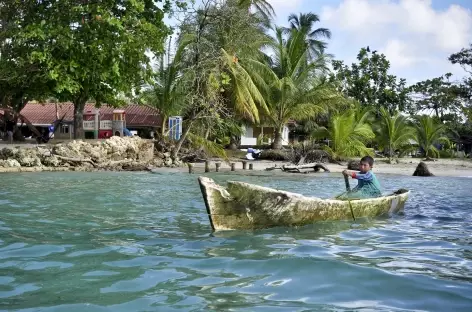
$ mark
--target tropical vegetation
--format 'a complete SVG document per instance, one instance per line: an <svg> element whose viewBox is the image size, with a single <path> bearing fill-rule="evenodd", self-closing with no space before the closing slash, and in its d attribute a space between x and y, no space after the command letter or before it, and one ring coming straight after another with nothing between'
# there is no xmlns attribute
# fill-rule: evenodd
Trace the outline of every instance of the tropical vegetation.
<svg viewBox="0 0 472 312"><path fill-rule="evenodd" d="M316 12L290 12L284 25L275 24L275 13L268 0L204 0L199 2L167 0L162 3L144 0L124 1L3 1L0 8L0 106L13 112L14 120L28 101L51 98L74 102L74 137L82 138L82 113L86 102L119 106L127 102L135 102L158 109L163 119L159 130L162 139L168 134L167 120L169 116L178 115L183 117L183 132L173 149L173 157L177 157L182 146L189 144L213 154L224 156L224 148L237 147L245 125L267 127L273 149L282 149L284 145L282 133L289 123L297 139L313 142L335 159L380 153L391 159L419 149L425 157L438 157L441 147L456 148L472 137L472 45L450 56L449 62L461 65L469 76L458 82L450 73L413 84L392 74L389 62L385 55L368 47L361 48L354 63L349 65L328 52L331 35ZM164 24L165 15L177 16L180 23L172 27Z"/></svg>

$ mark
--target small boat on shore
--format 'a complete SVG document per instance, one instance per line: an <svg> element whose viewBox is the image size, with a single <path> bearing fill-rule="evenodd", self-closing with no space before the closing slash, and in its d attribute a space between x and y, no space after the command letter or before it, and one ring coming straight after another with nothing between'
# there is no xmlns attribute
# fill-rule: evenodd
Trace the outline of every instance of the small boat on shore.
<svg viewBox="0 0 472 312"><path fill-rule="evenodd" d="M320 221L351 220L358 218L371 217L401 213L409 194L408 190L401 189L389 195L376 198L349 200L325 199L304 196L300 194L283 191L242 182L229 181L226 188L215 183L210 177L199 177L199 183L212 229L216 231L221 230L238 230L257 229L281 226L300 226Z"/></svg>

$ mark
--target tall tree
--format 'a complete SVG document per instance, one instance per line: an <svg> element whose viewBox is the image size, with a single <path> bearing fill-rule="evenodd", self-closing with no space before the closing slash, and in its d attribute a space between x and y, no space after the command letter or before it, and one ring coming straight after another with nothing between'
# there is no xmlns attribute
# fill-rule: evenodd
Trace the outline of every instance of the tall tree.
<svg viewBox="0 0 472 312"><path fill-rule="evenodd" d="M310 59L314 59L319 56L323 54L326 50L327 44L323 39L331 39L331 31L326 28L315 28L316 23L320 22L319 16L314 13L310 12L308 13L300 13L299 15L293 14L289 15L288 19L290 27L285 29L288 33L292 30L296 30L303 33L307 44L309 48Z"/></svg>
<svg viewBox="0 0 472 312"><path fill-rule="evenodd" d="M338 102L341 98L337 92L317 75L324 71L324 67L315 62L308 63L309 48L305 42L305 36L303 32L292 30L288 37L284 36L284 28L275 27L275 37L272 46L272 63L261 67L257 71L264 73L264 79L267 85L267 91L266 101L269 111L265 119L274 129L274 137L273 148L278 149L282 147L282 130L289 120L307 120L326 110L329 104Z"/></svg>
<svg viewBox="0 0 472 312"><path fill-rule="evenodd" d="M464 48L460 51L451 55L448 60L453 64L459 64L464 69L468 76L464 77L461 87L460 91L460 96L464 101L465 106L463 107L463 111L466 116L468 116L468 120L472 122L472 60L472 42L468 48Z"/></svg>
<svg viewBox="0 0 472 312"><path fill-rule="evenodd" d="M354 98L364 106L374 107L377 112L383 107L393 114L396 110L405 111L409 110L411 102L408 94L409 90L406 86L406 79L398 79L395 75L389 74L390 64L384 54L380 54L375 51L370 52L369 46L366 48L362 48L357 56L358 64L354 63L350 66L345 65L343 61L336 60L332 62L333 68L333 73L329 79L333 82L338 83L338 89L348 97Z"/></svg>
<svg viewBox="0 0 472 312"><path fill-rule="evenodd" d="M182 58L185 48L194 42L195 38L189 35L181 40L175 54L171 55L170 49L167 50L167 54L160 54L158 67L153 76L152 82L144 86L145 90L139 95L139 102L145 105L158 109L161 117L161 135L165 134L168 117L174 114L178 114L181 110L184 104L184 98L182 83ZM172 44L170 36L168 46Z"/></svg>
<svg viewBox="0 0 472 312"><path fill-rule="evenodd" d="M146 52L162 53L164 40L169 31L163 22L164 15L169 9L171 4L170 0L165 1L163 8L157 2L146 0L120 1L92 1L86 0L34 1L35 9L25 30L25 36L41 42L32 51L33 61L42 60L47 63L50 78L56 82L54 92L59 100L68 100L74 102L74 138L83 137L82 117L85 103L92 98L98 106L103 103L114 105L121 103L122 95L131 96L134 87L151 76L150 58Z"/></svg>
<svg viewBox="0 0 472 312"><path fill-rule="evenodd" d="M416 103L416 110L432 110L437 118L443 121L456 119L458 114L462 112L462 103L461 94L463 94L463 89L458 85L450 81L452 74L448 73L437 78L429 79L417 83L411 87L412 93L413 91L412 97Z"/></svg>
<svg viewBox="0 0 472 312"><path fill-rule="evenodd" d="M28 35L32 30L29 28L36 9L36 5L34 1L22 1L6 0L1 2L0 7L0 105L4 108L10 109L13 112L12 121L16 125L18 115L28 101L35 99L40 100L46 97L53 87L53 83L50 79L46 64L43 59L37 57L39 52L35 50L42 44L42 41Z"/></svg>

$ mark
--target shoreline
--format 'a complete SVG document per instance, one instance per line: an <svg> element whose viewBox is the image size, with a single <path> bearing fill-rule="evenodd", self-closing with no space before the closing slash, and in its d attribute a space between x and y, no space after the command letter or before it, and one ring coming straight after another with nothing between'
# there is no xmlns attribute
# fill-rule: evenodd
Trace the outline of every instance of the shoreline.
<svg viewBox="0 0 472 312"><path fill-rule="evenodd" d="M282 174L290 176L296 176L301 174L295 173L287 173L280 170L267 171L264 169L276 166L280 167L289 164L288 162L278 161L257 160L247 162L253 164L253 170L242 170L242 159L231 159L230 162L236 162L236 171L231 173L231 168L229 163L216 159L212 159L210 165L210 173L215 173L215 163L220 162L220 173L248 174L251 172L264 172L268 175L278 175ZM450 159L439 159L439 160L425 162L430 170L435 176L446 177L472 177L472 160ZM400 159L398 164L390 164L377 160L373 168L374 173L381 174L390 174L408 176L412 176L417 166L423 159ZM100 172L113 171L117 172L124 171L137 171L135 170L102 170L94 168L77 166L63 167L49 167L44 166L40 167L0 167L0 173L16 173L39 172ZM144 170L152 173L167 172L189 173L186 164L178 167L155 167L148 170ZM329 169L331 173L340 173L348 167L331 163L323 164ZM193 163L194 174L204 174L205 162ZM311 175L317 173L307 173Z"/></svg>

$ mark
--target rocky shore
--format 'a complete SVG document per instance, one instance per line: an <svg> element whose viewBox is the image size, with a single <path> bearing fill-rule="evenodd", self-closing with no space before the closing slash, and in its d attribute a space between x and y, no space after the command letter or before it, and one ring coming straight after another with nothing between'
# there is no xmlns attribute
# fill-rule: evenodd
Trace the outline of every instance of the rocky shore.
<svg viewBox="0 0 472 312"><path fill-rule="evenodd" d="M170 159L170 153L159 153L155 152L154 142L136 137L120 137L114 136L107 140L91 142L78 140L54 145L40 145L33 147L22 147L13 145L0 150L0 172L25 172L48 171L88 171L107 170L120 171L124 170L129 171L142 171L165 166L168 167L176 167L183 164L179 159Z"/></svg>

